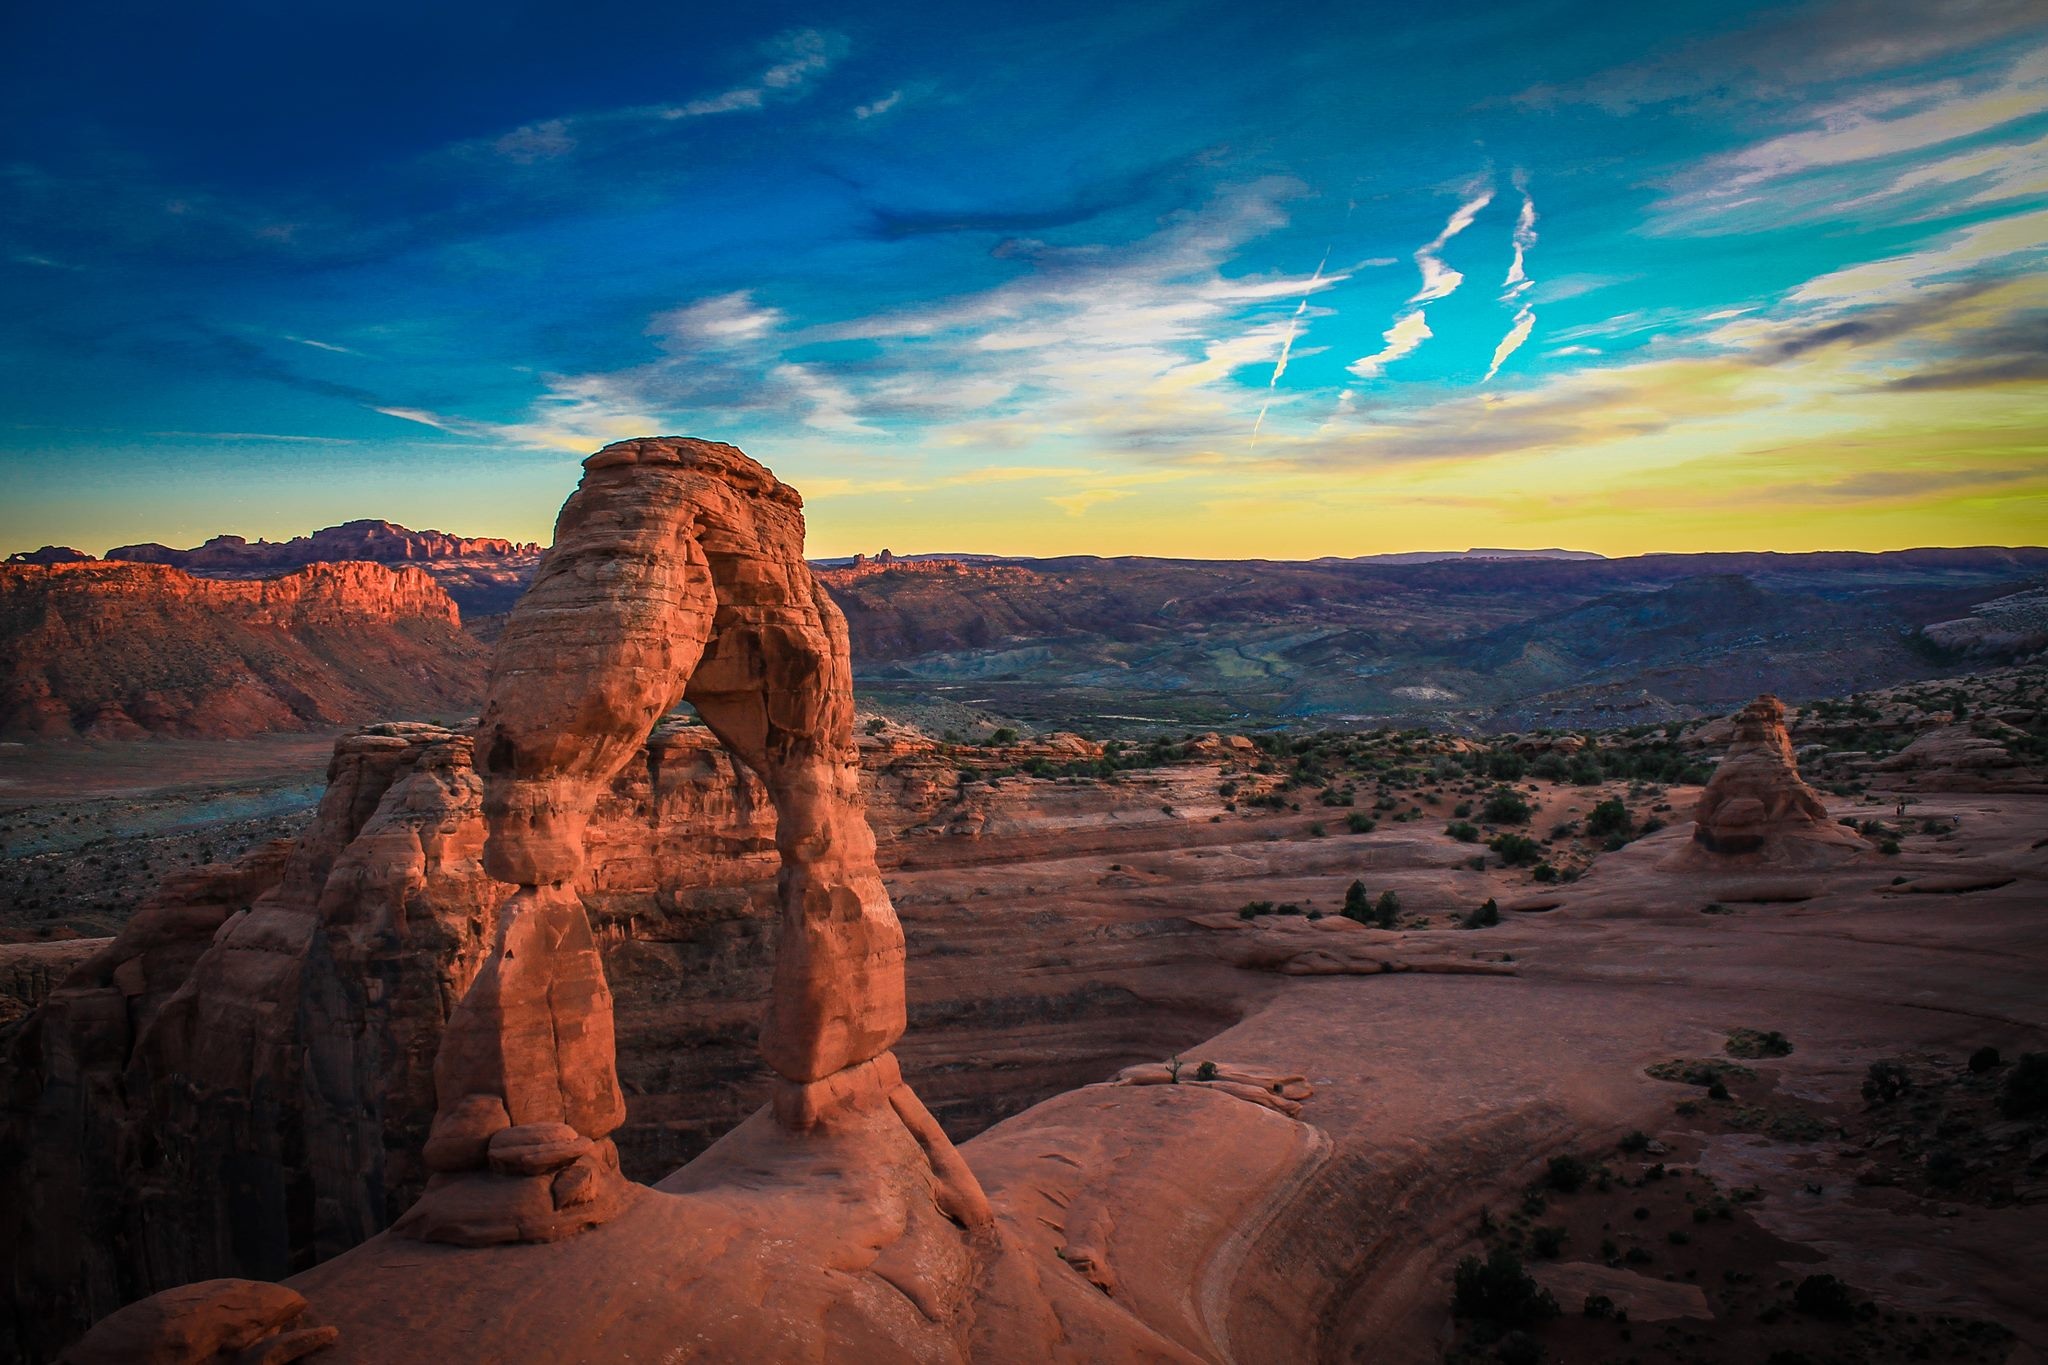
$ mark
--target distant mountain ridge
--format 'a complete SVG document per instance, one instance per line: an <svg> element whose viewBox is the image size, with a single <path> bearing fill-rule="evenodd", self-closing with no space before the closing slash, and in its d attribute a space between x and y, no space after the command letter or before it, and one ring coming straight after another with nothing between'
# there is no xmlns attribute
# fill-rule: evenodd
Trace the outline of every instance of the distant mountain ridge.
<svg viewBox="0 0 2048 1365"><path fill-rule="evenodd" d="M393 522L362 518L281 542L251 541L237 535L218 535L196 548L181 550L153 542L110 548L105 560L165 564L194 571L290 568L318 562L362 561L386 563L459 559L504 559L539 555L540 545L490 537L462 537L435 530L415 531Z"/></svg>

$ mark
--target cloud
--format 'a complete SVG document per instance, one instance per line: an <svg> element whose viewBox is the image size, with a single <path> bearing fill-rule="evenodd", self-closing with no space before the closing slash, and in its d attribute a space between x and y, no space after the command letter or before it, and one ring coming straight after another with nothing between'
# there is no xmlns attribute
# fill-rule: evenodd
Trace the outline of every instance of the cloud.
<svg viewBox="0 0 2048 1365"><path fill-rule="evenodd" d="M1503 303L1511 300L1531 287L1533 283L1525 272L1526 255L1538 241L1535 226L1537 216L1532 199L1523 184L1521 175L1517 173L1517 187L1521 190L1522 200L1512 235L1513 254L1510 266L1503 282Z"/></svg>
<svg viewBox="0 0 2048 1365"><path fill-rule="evenodd" d="M1533 330L1535 315L1529 307L1523 306L1516 315L1512 327L1495 349L1488 369L1481 383L1490 382L1497 373L1503 362L1525 343Z"/></svg>
<svg viewBox="0 0 2048 1365"><path fill-rule="evenodd" d="M784 32L764 46L768 65L750 82L674 104L638 105L549 118L517 127L506 133L456 148L457 155L482 155L521 165L561 160L582 151L605 149L637 128L766 109L772 100L796 99L847 52L848 44L842 34L808 28Z"/></svg>
<svg viewBox="0 0 2048 1365"><path fill-rule="evenodd" d="M645 333L658 339L663 349L672 352L729 346L762 338L782 324L785 316L778 310L757 305L749 289L706 298L656 315L648 322Z"/></svg>
<svg viewBox="0 0 2048 1365"><path fill-rule="evenodd" d="M517 128L496 138L491 145L497 155L515 163L529 164L564 156L576 148L576 140L570 133L567 119L555 118Z"/></svg>
<svg viewBox="0 0 2048 1365"><path fill-rule="evenodd" d="M1276 362L1268 382L1269 397L1261 406L1253 427L1252 440L1255 444L1271 401L1271 393L1285 373L1302 320L1309 310L1311 296L1321 280L1323 271L1328 262L1329 251L1327 247L1296 308L1289 318Z"/></svg>
<svg viewBox="0 0 2048 1365"><path fill-rule="evenodd" d="M2048 109L2048 46L2023 51L1994 76L1974 80L1958 78L1871 90L1801 108L1794 116L1801 127L1695 164L1671 181L1665 198L1652 208L1664 230L1730 231L1745 225L1747 218L1726 216L1737 207L1792 218L1838 214L1913 190L1995 173L1974 148L1953 159L1953 168L1899 172L1886 163L1990 133ZM1825 176L1830 192L1788 196L1778 191L1787 182ZM2008 168L2012 194L2041 178L2038 146L2032 169ZM1883 179L1860 194L1842 192L1841 176L1874 173Z"/></svg>
<svg viewBox="0 0 2048 1365"><path fill-rule="evenodd" d="M1130 496L1126 491L1104 488L1092 488L1065 495L1050 495L1045 500L1061 508L1070 516L1077 517L1104 503Z"/></svg>
<svg viewBox="0 0 2048 1365"><path fill-rule="evenodd" d="M1494 197L1492 188L1475 185L1466 191L1469 197L1454 211L1439 234L1430 242L1416 252L1414 258L1421 272L1421 288L1407 301L1413 305L1449 297L1463 282L1463 274L1445 265L1440 254L1452 239L1465 230Z"/></svg>
<svg viewBox="0 0 2048 1365"><path fill-rule="evenodd" d="M1423 309L1400 316L1383 334L1383 348L1373 355L1363 358L1349 366L1349 372L1361 378L1374 378L1383 373L1385 366L1410 354L1433 335L1427 324Z"/></svg>
<svg viewBox="0 0 2048 1365"><path fill-rule="evenodd" d="M904 98L904 90L896 89L873 101L855 107L854 112L856 118L864 121L872 119L888 112L899 104Z"/></svg>
<svg viewBox="0 0 2048 1365"><path fill-rule="evenodd" d="M305 346L327 352L356 356L360 356L362 353L347 347L312 339L283 333L283 339Z"/></svg>
<svg viewBox="0 0 2048 1365"><path fill-rule="evenodd" d="M1502 303L1512 306L1534 283L1526 273L1526 259L1539 238L1535 230L1537 214L1523 173L1518 170L1513 179L1521 195L1521 204L1511 236L1513 256L1503 283ZM1506 360L1528 340L1536 320L1532 307L1526 303L1520 303L1509 331L1497 345L1481 384L1490 383Z"/></svg>

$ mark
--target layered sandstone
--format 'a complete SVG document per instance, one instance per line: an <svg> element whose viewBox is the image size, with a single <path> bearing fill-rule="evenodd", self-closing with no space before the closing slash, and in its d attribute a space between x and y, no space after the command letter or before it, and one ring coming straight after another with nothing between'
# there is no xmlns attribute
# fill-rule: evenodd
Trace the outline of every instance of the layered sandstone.
<svg viewBox="0 0 2048 1365"><path fill-rule="evenodd" d="M1735 715L1733 740L1694 808L1693 850L1709 856L1739 856L1773 862L1801 862L1850 855L1866 847L1861 838L1833 821L1819 795L1802 780L1785 725L1786 708L1775 696L1761 695Z"/></svg>
<svg viewBox="0 0 2048 1365"><path fill-rule="evenodd" d="M471 705L480 690L483 650L461 632L458 611L447 594L420 570L362 563L318 564L269 579L219 582L163 566L91 562L0 567L0 733L22 738L135 738L150 734L221 738L356 723L382 715L444 713Z"/></svg>

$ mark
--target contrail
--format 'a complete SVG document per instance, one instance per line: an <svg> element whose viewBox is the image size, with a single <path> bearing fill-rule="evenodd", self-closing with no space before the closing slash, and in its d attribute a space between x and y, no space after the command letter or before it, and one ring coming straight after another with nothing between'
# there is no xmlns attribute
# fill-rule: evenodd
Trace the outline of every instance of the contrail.
<svg viewBox="0 0 2048 1365"><path fill-rule="evenodd" d="M1326 249L1289 321L1275 368L1269 380L1269 395L1260 409L1251 438L1251 443L1254 447L1279 379L1284 375L1295 339L1310 298L1321 278L1333 244Z"/></svg>

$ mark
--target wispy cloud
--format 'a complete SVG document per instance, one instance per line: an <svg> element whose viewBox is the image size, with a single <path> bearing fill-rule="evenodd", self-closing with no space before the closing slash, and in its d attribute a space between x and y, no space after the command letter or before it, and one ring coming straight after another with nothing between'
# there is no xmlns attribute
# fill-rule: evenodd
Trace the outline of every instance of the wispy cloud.
<svg viewBox="0 0 2048 1365"><path fill-rule="evenodd" d="M1464 275L1444 264L1442 253L1450 241L1469 227L1479 212L1491 202L1494 196L1492 188L1476 185L1467 191L1469 197L1454 211L1437 237L1416 252L1415 259L1421 274L1421 288L1407 301L1411 304L1420 304L1448 297L1463 283Z"/></svg>
<svg viewBox="0 0 2048 1365"><path fill-rule="evenodd" d="M1971 148L1930 168L1899 171L1894 162L1985 135L2048 112L2048 47L2032 47L1988 77L1948 79L1876 89L1803 107L1793 117L1796 128L1692 165L1670 181L1666 197L1654 207L1658 225L1665 230L1723 232L1742 226L1748 218L1727 216L1730 209L1794 218L1834 214L1930 186L1989 175L1995 193L2003 171L2014 194L2041 180L2038 145L2029 171L2024 146L2010 150L2017 163L1988 164L1982 149ZM1789 182L1827 176L1831 192L1789 197L1779 192ZM1862 180L1840 183L1852 172Z"/></svg>
<svg viewBox="0 0 2048 1365"><path fill-rule="evenodd" d="M1407 302L1407 308L1383 334L1383 349L1352 364L1348 372L1367 380L1381 376L1388 365L1409 355L1434 334L1427 325L1423 304L1448 297L1463 283L1464 275L1444 263L1442 253L1450 241L1469 227L1494 196L1492 188L1481 178L1468 183L1461 192L1465 197L1436 236L1413 254L1421 276L1421 287Z"/></svg>
<svg viewBox="0 0 2048 1365"><path fill-rule="evenodd" d="M332 353L359 356L360 352L347 347L314 339L285 334L283 339L311 348Z"/></svg>
<svg viewBox="0 0 2048 1365"><path fill-rule="evenodd" d="M1421 309L1400 316L1383 334L1384 345L1380 351L1356 361L1349 368L1349 372L1361 378L1375 378L1383 373L1386 365L1412 354L1423 342L1433 336Z"/></svg>
<svg viewBox="0 0 2048 1365"><path fill-rule="evenodd" d="M1506 360L1529 339L1536 320L1533 308L1526 302L1518 302L1534 284L1526 272L1527 257L1539 238L1535 228L1537 215L1524 173L1517 169L1513 180L1521 196L1521 203L1512 233L1513 258L1503 282L1501 302L1517 308L1510 329L1496 347L1481 384L1490 383Z"/></svg>
<svg viewBox="0 0 2048 1365"><path fill-rule="evenodd" d="M842 34L813 28L784 32L765 46L769 64L748 82L676 103L627 106L584 114L558 116L530 123L467 147L516 164L530 164L560 159L581 151L594 139L604 144L615 139L621 129L766 109L772 100L796 98L846 54L848 43Z"/></svg>
<svg viewBox="0 0 2048 1365"><path fill-rule="evenodd" d="M864 121L872 119L888 112L898 106L904 98L904 92L899 88L870 102L855 106L854 113L856 118Z"/></svg>

